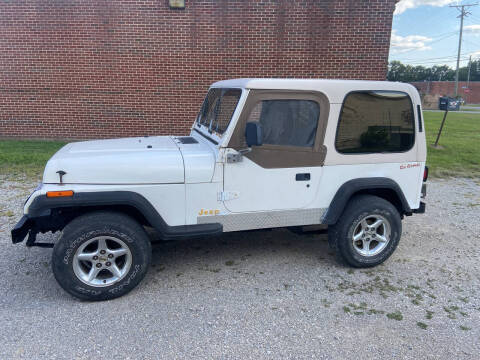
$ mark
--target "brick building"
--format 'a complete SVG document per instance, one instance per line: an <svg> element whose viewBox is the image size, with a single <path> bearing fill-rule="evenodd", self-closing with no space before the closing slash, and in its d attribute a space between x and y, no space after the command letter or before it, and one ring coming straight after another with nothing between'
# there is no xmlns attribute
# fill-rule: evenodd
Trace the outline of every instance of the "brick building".
<svg viewBox="0 0 480 360"><path fill-rule="evenodd" d="M17 0L0 2L0 137L90 138L187 133L210 83L221 79L241 77L281 77L371 79L384 80L386 76L392 16L396 0L187 0L184 9L170 9L168 0Z"/></svg>
<svg viewBox="0 0 480 360"><path fill-rule="evenodd" d="M423 107L427 109L437 109L439 97L444 96L453 96L455 87L455 81L425 81L423 82L412 82L411 84L417 88L422 98ZM467 103L474 104L480 104L480 82L469 82L467 90L467 83L464 81L460 81L458 85L458 95L462 97Z"/></svg>

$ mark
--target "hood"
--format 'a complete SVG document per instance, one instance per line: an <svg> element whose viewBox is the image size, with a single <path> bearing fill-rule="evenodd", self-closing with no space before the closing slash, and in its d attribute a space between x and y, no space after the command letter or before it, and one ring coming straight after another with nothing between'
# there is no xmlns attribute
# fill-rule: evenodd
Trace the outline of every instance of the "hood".
<svg viewBox="0 0 480 360"><path fill-rule="evenodd" d="M60 178L58 171L64 171L63 183L78 184L138 184L181 183L185 182L183 159L178 146L172 137L163 136L159 137L141 137L90 141L71 143L61 148L48 162L44 172L43 183L60 183Z"/></svg>

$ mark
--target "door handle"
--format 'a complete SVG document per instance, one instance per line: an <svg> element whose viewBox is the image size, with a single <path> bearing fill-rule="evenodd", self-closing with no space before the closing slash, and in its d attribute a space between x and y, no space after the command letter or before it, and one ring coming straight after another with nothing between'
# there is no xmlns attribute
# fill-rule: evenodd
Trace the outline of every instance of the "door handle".
<svg viewBox="0 0 480 360"><path fill-rule="evenodd" d="M296 176L296 181L309 181L311 177L310 174L311 173L297 173Z"/></svg>

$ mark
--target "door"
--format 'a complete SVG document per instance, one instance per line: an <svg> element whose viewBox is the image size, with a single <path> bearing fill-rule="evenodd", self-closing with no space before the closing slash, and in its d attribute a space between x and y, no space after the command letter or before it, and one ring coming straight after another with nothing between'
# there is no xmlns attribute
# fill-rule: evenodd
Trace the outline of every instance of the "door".
<svg viewBox="0 0 480 360"><path fill-rule="evenodd" d="M224 205L230 211L236 213L259 211L292 210L309 207L317 195L326 152L323 142L328 114L329 102L323 94L315 92L251 90L228 146L232 152L247 149L244 136L246 123L252 121L261 123L263 131L263 145L253 146L250 152L244 154L241 162L224 163Z"/></svg>

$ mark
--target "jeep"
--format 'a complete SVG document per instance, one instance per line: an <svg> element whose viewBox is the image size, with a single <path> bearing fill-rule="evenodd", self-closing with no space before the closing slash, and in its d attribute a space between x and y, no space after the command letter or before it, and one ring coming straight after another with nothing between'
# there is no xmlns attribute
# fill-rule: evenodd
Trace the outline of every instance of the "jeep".
<svg viewBox="0 0 480 360"><path fill-rule="evenodd" d="M106 300L122 296L134 288L144 278L151 261L151 241L146 230L153 227L162 241L216 235L228 232L285 227L298 230L314 226L328 228L329 244L342 262L354 267L371 267L382 263L393 253L401 237L403 217L424 212L428 170L425 166L426 146L420 97L414 86L395 82L307 79L233 79L214 83L209 90L188 136L151 136L68 143L46 163L42 182L26 200L23 216L11 232L13 244L26 240L26 246L53 247L52 264L54 276L62 288L75 297L87 300ZM37 241L36 234L61 231L61 235L54 244Z"/></svg>

